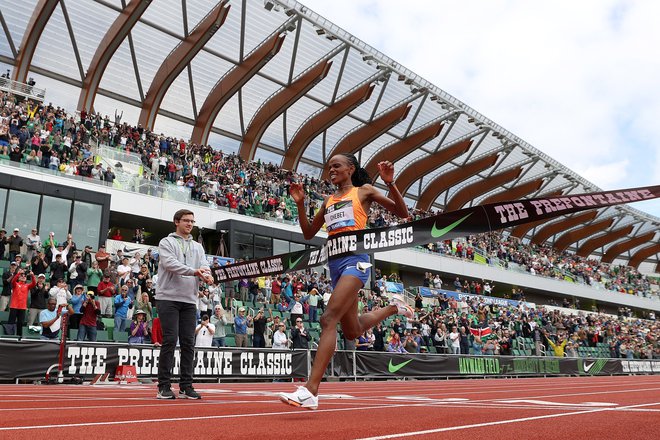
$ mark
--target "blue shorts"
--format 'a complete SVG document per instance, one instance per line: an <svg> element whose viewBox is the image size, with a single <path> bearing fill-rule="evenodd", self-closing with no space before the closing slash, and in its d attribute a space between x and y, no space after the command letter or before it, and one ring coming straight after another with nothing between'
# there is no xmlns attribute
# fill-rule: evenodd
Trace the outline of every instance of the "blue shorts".
<svg viewBox="0 0 660 440"><path fill-rule="evenodd" d="M357 255L352 255L331 259L328 262L333 289L334 289L341 276L347 275L351 275L361 280L363 285L367 282L370 273L370 269L368 269L364 272L357 269L356 264L359 262L370 263L369 254L359 254Z"/></svg>

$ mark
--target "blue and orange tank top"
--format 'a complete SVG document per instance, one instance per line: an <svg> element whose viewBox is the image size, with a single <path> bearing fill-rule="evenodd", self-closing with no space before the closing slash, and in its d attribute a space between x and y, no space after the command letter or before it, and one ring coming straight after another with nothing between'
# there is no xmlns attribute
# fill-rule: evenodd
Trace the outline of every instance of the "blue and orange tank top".
<svg viewBox="0 0 660 440"><path fill-rule="evenodd" d="M338 233L356 230L365 229L368 217L359 199L358 194L359 187L353 187L349 192L340 197L333 195L327 199L324 218L325 218L326 229L329 235L339 234Z"/></svg>

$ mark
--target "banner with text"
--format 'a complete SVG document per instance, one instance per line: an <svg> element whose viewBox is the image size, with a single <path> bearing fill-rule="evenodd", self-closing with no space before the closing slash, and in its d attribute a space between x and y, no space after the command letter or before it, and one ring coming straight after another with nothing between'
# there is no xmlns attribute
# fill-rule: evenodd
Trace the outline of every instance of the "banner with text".
<svg viewBox="0 0 660 440"><path fill-rule="evenodd" d="M214 379L223 377L280 378L307 377L307 351L231 349L209 349L196 349L194 368L194 377L198 379ZM157 377L159 349L152 346L140 345L96 344L68 342L64 354L64 375L86 377L108 373L113 376L117 366L126 365L135 366L138 377ZM36 377L43 376L50 365L57 362L59 348L59 344L43 341L0 341L0 379L13 379L21 377ZM173 374L178 376L180 365L180 356L177 348L175 355Z"/></svg>
<svg viewBox="0 0 660 440"><path fill-rule="evenodd" d="M648 187L565 196L519 200L481 205L442 214L395 226L347 232L330 237L324 246L312 248L301 251L227 265L215 270L216 280L228 281L244 278L278 274L293 270L300 270L317 266L325 263L327 259L349 255L388 251L416 246L453 238L492 231L584 211L660 197L660 186Z"/></svg>

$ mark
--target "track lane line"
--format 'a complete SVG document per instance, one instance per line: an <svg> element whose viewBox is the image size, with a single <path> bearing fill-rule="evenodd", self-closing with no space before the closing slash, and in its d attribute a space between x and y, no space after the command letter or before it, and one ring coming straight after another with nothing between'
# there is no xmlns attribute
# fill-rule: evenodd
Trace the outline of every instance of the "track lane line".
<svg viewBox="0 0 660 440"><path fill-rule="evenodd" d="M406 437L434 434L444 432L483 427L517 423L538 420L588 414L606 411L612 411L612 408L602 408L590 410L536 416L482 423L456 426L433 429L428 430L416 431L363 438L356 440L381 440ZM632 405L620 408L624 409L630 409L659 404L660 402L647 404Z"/></svg>

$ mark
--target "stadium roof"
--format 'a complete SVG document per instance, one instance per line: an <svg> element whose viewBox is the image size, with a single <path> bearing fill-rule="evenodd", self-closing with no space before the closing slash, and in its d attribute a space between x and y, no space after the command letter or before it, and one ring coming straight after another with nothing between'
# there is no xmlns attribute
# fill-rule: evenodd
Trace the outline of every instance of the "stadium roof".
<svg viewBox="0 0 660 440"><path fill-rule="evenodd" d="M355 152L362 164L374 174L374 163L385 158L396 163L397 181L409 204L422 208L456 209L481 203L528 197L598 191L596 186L480 113L297 2L290 0L223 0L217 3L204 0L23 0L17 3L1 0L0 19L4 32L0 32L0 62L13 69L12 78L23 82L31 75L47 90L46 100L71 109L95 109L103 113L124 112L123 121L140 124L153 130L237 152L246 159L263 159L303 173L322 176L322 163L335 152ZM514 229L512 233L536 243L549 243L585 256L595 255L607 261L626 260L645 271L660 271L658 236L659 219L626 205Z"/></svg>

